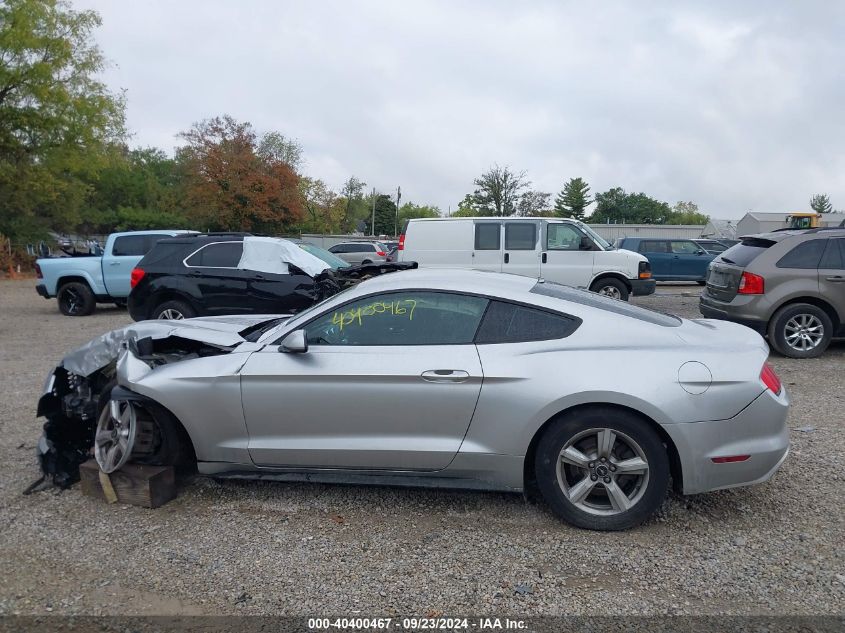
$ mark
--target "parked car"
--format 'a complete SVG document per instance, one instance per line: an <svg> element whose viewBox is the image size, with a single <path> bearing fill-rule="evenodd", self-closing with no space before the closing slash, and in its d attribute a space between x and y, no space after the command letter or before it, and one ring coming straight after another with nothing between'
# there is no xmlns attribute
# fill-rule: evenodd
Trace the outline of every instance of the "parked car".
<svg viewBox="0 0 845 633"><path fill-rule="evenodd" d="M40 281L36 286L37 293L46 299L57 298L59 310L66 316L87 316L94 311L97 303L124 303L130 292L130 275L132 270L145 254L150 251L159 239L186 233L178 230L156 230L113 233L108 236L102 256L81 256L37 259L35 266L37 277Z"/></svg>
<svg viewBox="0 0 845 633"><path fill-rule="evenodd" d="M715 253L709 253L694 240L686 239L633 238L627 237L618 242L620 248L632 250L645 256L651 264L652 277L657 281L692 281L704 286L708 264L715 258Z"/></svg>
<svg viewBox="0 0 845 633"><path fill-rule="evenodd" d="M700 297L700 311L705 317L723 319L741 323L767 335L771 346L786 357L809 358L820 356L828 346L832 338L845 336L845 229L812 229L801 231L781 231L744 237L741 242L724 252L713 261L709 268L706 288Z"/></svg>
<svg viewBox="0 0 845 633"><path fill-rule="evenodd" d="M350 241L333 245L328 250L342 259L351 264L367 264L378 263L387 261L386 257L389 249L383 243L372 241Z"/></svg>
<svg viewBox="0 0 845 633"><path fill-rule="evenodd" d="M723 252L732 245L719 240L702 238L691 240L695 243L709 254L717 254Z"/></svg>
<svg viewBox="0 0 845 633"><path fill-rule="evenodd" d="M646 257L633 252L615 249L585 224L569 219L489 218L413 219L406 224L399 242L399 261L417 261L420 267L445 268L462 268L509 273L548 280L588 290L626 301L630 295L647 295L653 293L655 286L650 265Z"/></svg>
<svg viewBox="0 0 845 633"><path fill-rule="evenodd" d="M149 319L182 319L208 315L294 313L366 277L405 268L409 265L383 263L364 266L352 266L319 247L301 242L240 234L198 234L162 240L138 264L132 272L132 288L128 304L130 316L137 321Z"/></svg>
<svg viewBox="0 0 845 633"><path fill-rule="evenodd" d="M421 269L369 279L291 318L232 316L167 323L148 321L109 333L68 354L49 377L37 413L48 418L40 450L44 471L73 474L68 445L90 451L107 474L130 461L188 467L210 476L326 482L346 482L519 491L536 486L555 514L579 527L604 530L628 529L650 517L663 501L671 477L680 491L691 494L767 481L785 460L789 444L787 393L766 361L769 347L750 329L722 321L690 321L549 282L521 276L473 271ZM159 442L134 442L139 437L159 437Z"/></svg>

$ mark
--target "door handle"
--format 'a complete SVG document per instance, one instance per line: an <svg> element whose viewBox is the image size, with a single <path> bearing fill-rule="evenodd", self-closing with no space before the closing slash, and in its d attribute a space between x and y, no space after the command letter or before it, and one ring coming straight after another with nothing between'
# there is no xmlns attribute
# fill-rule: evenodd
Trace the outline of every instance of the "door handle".
<svg viewBox="0 0 845 633"><path fill-rule="evenodd" d="M509 253L505 253L504 256L504 262L505 264L509 263Z"/></svg>
<svg viewBox="0 0 845 633"><path fill-rule="evenodd" d="M547 253L545 252L543 252L541 258L542 263L547 263Z"/></svg>
<svg viewBox="0 0 845 633"><path fill-rule="evenodd" d="M108 263L110 264L108 265L113 266L117 266L121 263L118 261L113 261Z"/></svg>
<svg viewBox="0 0 845 633"><path fill-rule="evenodd" d="M845 282L845 277L838 275L834 276L829 276L825 277L826 281L837 282Z"/></svg>
<svg viewBox="0 0 845 633"><path fill-rule="evenodd" d="M440 383L445 382L463 382L469 379L469 373L465 371L461 370L438 369L425 371L421 374L422 379L431 382L436 382Z"/></svg>

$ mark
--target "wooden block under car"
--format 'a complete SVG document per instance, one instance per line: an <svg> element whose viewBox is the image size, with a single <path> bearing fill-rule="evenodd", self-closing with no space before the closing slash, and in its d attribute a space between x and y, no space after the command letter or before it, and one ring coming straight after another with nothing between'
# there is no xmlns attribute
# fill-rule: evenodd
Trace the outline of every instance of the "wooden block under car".
<svg viewBox="0 0 845 633"><path fill-rule="evenodd" d="M119 502L150 508L159 507L176 497L175 473L173 467L156 466L136 464L128 464L108 475ZM93 458L80 465L80 472L82 491L88 496L103 500L107 500L100 481L100 468Z"/></svg>

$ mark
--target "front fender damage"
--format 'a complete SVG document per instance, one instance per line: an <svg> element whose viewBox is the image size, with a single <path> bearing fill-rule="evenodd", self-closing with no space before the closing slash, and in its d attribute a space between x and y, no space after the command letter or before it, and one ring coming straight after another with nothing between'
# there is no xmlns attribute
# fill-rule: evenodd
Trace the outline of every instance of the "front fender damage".
<svg viewBox="0 0 845 633"><path fill-rule="evenodd" d="M259 319L230 319L226 326L215 329L198 327L188 321L176 325L171 322L143 322L104 334L68 354L47 378L37 408L37 416L47 418L37 446L37 456L43 475L60 488L66 488L79 480L79 466L91 457L98 415L107 402L110 391L117 384L128 386L164 365L200 357L228 353L244 340L236 332L237 327L250 326ZM213 325L224 324L222 320Z"/></svg>

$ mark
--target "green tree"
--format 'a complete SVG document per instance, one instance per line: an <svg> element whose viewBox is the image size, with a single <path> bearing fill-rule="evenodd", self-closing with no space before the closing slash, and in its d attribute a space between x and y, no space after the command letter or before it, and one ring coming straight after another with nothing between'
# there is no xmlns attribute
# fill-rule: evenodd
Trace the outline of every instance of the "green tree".
<svg viewBox="0 0 845 633"><path fill-rule="evenodd" d="M810 207L816 212L822 214L832 212L832 206L828 194L814 194L810 201Z"/></svg>
<svg viewBox="0 0 845 633"><path fill-rule="evenodd" d="M272 131L263 135L258 143L257 152L258 156L268 163L281 163L286 165L296 172L299 173L304 163L304 153L303 149L297 140L286 137L282 134L277 132Z"/></svg>
<svg viewBox="0 0 845 633"><path fill-rule="evenodd" d="M472 194L466 194L463 200L461 200L458 204L457 210L451 213L451 217L474 217L480 215L476 209L474 199Z"/></svg>
<svg viewBox="0 0 845 633"><path fill-rule="evenodd" d="M371 217L371 206L368 206L363 194L366 183L352 175L344 184L340 193L344 202L344 212L341 224L341 232L348 232L355 231L366 225L367 218Z"/></svg>
<svg viewBox="0 0 845 633"><path fill-rule="evenodd" d="M375 201L375 232L371 231L372 219L372 215L366 219L366 233L377 235L392 235L394 231L394 227L396 212L396 204L389 195L383 194L377 194ZM372 204L372 198L370 195L370 204Z"/></svg>
<svg viewBox="0 0 845 633"><path fill-rule="evenodd" d="M678 201L672 208L672 212L667 220L667 223L676 224L705 225L709 220L709 216L704 214L700 213L698 205L690 201Z"/></svg>
<svg viewBox="0 0 845 633"><path fill-rule="evenodd" d="M616 187L605 192L596 194L595 199L596 206L590 217L590 223L643 223L664 224L671 219L672 211L668 204L650 197L643 193L629 194L620 187Z"/></svg>
<svg viewBox="0 0 845 633"><path fill-rule="evenodd" d="M104 145L124 136L124 101L122 95L111 94L98 78L105 65L102 53L93 41L91 32L102 23L96 11L73 11L68 3L55 0L4 0L0 5L0 201L0 232L22 239L30 239L43 235L48 228L68 229L77 224L89 189L84 179L93 177L101 163Z"/></svg>
<svg viewBox="0 0 845 633"><path fill-rule="evenodd" d="M407 202L400 207L399 212L399 226L400 232L406 221L411 219L422 218L436 218L441 216L439 208L429 205L417 205L411 202Z"/></svg>
<svg viewBox="0 0 845 633"><path fill-rule="evenodd" d="M473 194L473 206L478 211L478 215L487 216L510 216L516 213L519 200L525 190L529 187L530 183L526 178L525 172L515 172L506 166L494 165L473 182L477 186Z"/></svg>
<svg viewBox="0 0 845 633"><path fill-rule="evenodd" d="M552 209L550 203L551 194L534 190L523 193L520 199L517 208L517 215L527 217L549 217L555 214Z"/></svg>
<svg viewBox="0 0 845 633"><path fill-rule="evenodd" d="M575 177L566 182L563 189L557 196L555 200L554 210L556 215L560 217L568 217L580 220L584 219L587 206L592 203L590 196L590 186L580 177Z"/></svg>

